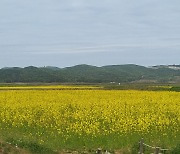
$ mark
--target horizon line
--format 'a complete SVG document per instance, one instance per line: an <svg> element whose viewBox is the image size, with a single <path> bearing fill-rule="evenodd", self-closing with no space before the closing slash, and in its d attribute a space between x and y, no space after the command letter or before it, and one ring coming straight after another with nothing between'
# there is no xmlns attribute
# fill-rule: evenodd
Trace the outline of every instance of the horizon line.
<svg viewBox="0 0 180 154"><path fill-rule="evenodd" d="M97 66L99 65L85 64L77 64L69 66L62 67L50 65L38 66L33 65L21 66L8 66L0 67L0 69L11 68L22 68L33 67L40 68L55 67L61 69L65 68L78 66L83 65L98 67L111 66L118 66L129 65L133 65L146 67L150 67L163 66L180 66L180 64L162 64L152 65L148 66L142 65L132 63L128 63L126 64L112 64Z"/></svg>

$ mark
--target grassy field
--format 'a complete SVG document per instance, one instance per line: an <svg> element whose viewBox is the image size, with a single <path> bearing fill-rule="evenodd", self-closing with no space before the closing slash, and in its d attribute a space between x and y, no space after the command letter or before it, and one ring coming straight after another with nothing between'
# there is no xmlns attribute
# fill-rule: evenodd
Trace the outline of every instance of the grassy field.
<svg viewBox="0 0 180 154"><path fill-rule="evenodd" d="M113 152L114 150L123 149L127 153L136 153L138 149L138 143L141 138L144 138L145 142L153 146L159 146L164 148L175 149L180 142L180 92L164 91L148 91L126 90L106 90L100 87L94 86L36 86L14 87L11 86L7 87L0 87L0 138L5 143L9 143L11 144L27 150L31 153L56 153L67 150L74 151L88 151L93 154L98 147ZM150 152L147 148L145 152L149 153Z"/></svg>

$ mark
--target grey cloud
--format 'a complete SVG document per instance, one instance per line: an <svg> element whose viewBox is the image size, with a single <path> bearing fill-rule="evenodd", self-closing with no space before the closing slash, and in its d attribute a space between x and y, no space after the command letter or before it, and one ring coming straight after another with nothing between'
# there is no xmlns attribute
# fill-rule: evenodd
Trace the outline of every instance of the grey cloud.
<svg viewBox="0 0 180 154"><path fill-rule="evenodd" d="M104 54L104 61L100 60L105 64L118 62L114 56L111 52L114 52L120 55L126 55L125 51L133 56L127 56L122 60L118 61L125 63L138 62L139 57L138 57L133 53L149 54L149 57L144 57L144 61L139 59L139 63L146 65L147 59L154 56L153 52L159 53L152 60L154 64L164 62L160 55L167 55L167 52L177 52L180 48L179 38L180 30L180 21L178 20L180 17L180 0L138 0L134 1L130 0L41 0L35 1L29 0L23 1L25 0L0 0L0 55L11 55L8 62L11 66L11 59L19 59L17 55L21 54L21 58L27 59L27 54L30 62L31 54L34 64L44 64L44 61L40 57L44 57L44 59L48 59L48 56L55 59L57 55L62 56L67 53L70 57L66 58L77 63L79 55L81 54L90 58L88 62L94 64L98 63L97 55ZM26 60L18 63L18 65L27 65ZM179 63L177 53L173 63ZM0 63L0 67L8 64L2 60ZM49 59L47 63L53 64L54 60ZM64 65L68 65L68 61L64 61ZM79 58L79 63L82 63L82 59ZM35 54L37 57L33 58ZM88 56L92 54L94 56ZM108 55L104 53L110 53ZM63 65L62 63L58 65Z"/></svg>

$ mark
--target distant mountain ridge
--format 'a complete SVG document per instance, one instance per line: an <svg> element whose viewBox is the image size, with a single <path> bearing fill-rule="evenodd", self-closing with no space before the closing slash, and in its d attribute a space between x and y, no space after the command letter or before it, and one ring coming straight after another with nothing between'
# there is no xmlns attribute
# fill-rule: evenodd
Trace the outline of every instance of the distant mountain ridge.
<svg viewBox="0 0 180 154"><path fill-rule="evenodd" d="M30 83L37 82L50 83L54 82L67 83L110 83L114 82L118 83L127 82L167 82L165 83L174 82L180 82L180 65L163 65L148 67L141 66L132 64L120 65L111 65L99 67L83 64L82 65L78 65L70 67L61 68L50 66L43 67L39 67L29 66L24 68L14 67L8 67L0 69L0 83L13 83L17 82Z"/></svg>

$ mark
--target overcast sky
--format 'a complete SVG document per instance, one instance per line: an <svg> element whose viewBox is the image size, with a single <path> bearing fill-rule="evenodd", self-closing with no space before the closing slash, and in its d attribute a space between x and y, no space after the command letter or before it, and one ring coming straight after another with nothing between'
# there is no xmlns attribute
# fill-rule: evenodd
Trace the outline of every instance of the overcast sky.
<svg viewBox="0 0 180 154"><path fill-rule="evenodd" d="M147 66L161 64L180 64L180 0L0 0L0 67L18 66L22 67L31 65L38 66L56 66L61 67L70 66L78 64L88 64L100 66L114 64L127 64L131 63Z"/></svg>

